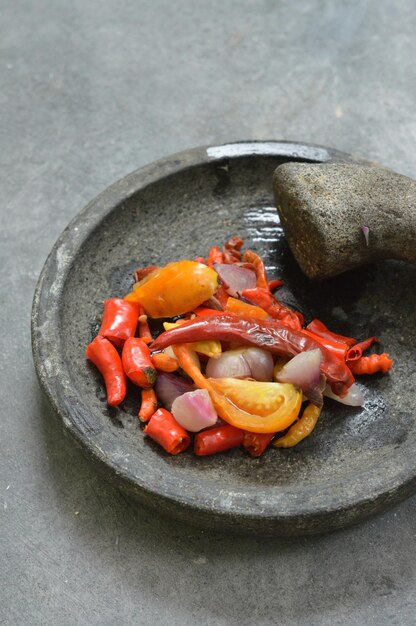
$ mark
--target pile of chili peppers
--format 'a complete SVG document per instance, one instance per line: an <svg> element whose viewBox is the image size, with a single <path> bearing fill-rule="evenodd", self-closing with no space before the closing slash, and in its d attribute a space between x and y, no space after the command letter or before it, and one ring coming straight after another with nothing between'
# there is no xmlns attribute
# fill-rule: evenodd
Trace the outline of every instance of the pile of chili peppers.
<svg viewBox="0 0 416 626"><path fill-rule="evenodd" d="M313 431L322 410L322 393L326 384L327 395L342 401L350 396L354 386L354 376L389 371L393 363L386 353L367 356L363 354L378 339L373 336L361 342L332 332L317 318L305 326L303 315L282 304L273 293L283 282L268 279L262 259L251 249L242 253L243 239L233 236L222 248L215 246L210 249L207 259L184 260L161 267L151 266L136 270L133 291L123 298L105 300L101 327L97 336L87 347L86 354L103 376L109 406L118 406L125 399L127 378L141 389L141 402L138 417L145 425L144 432L173 456L185 450L193 443L195 455L204 456L242 446L252 457L260 456L271 443L275 447L293 447ZM296 359L299 372L308 360L316 370L312 381L290 380L290 370L296 371ZM151 330L156 320L165 330L154 339Z"/></svg>

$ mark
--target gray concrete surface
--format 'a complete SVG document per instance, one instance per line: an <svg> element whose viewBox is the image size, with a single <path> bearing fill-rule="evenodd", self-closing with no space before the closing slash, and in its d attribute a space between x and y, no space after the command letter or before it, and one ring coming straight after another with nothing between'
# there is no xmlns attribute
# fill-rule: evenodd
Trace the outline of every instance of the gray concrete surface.
<svg viewBox="0 0 416 626"><path fill-rule="evenodd" d="M284 138L321 143L364 155L414 178L416 173L414 2L305 0L294 3L279 1L126 1L4 0L0 12L0 161L1 209L0 286L2 403L0 425L0 624L5 625L261 624L308 625L415 624L415 497L385 515L347 531L328 536L292 541L232 538L189 529L140 509L103 482L61 431L39 390L31 361L29 323L32 292L45 257L61 230L86 202L114 180L156 158L194 145L250 138Z"/></svg>

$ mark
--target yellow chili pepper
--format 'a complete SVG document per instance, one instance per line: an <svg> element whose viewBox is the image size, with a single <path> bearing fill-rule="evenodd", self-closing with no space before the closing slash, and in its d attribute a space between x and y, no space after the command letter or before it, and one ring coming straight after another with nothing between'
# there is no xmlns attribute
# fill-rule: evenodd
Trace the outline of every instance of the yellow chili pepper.
<svg viewBox="0 0 416 626"><path fill-rule="evenodd" d="M311 434L315 427L321 412L321 408L311 403L305 408L305 409L300 419L295 422L284 436L276 440L273 444L274 447L279 447L288 448L296 445L305 438Z"/></svg>

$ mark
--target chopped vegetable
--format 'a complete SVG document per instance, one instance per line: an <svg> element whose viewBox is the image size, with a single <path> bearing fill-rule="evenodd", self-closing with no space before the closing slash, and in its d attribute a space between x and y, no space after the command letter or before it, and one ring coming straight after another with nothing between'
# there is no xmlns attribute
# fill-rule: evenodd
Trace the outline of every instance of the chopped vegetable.
<svg viewBox="0 0 416 626"><path fill-rule="evenodd" d="M324 396L331 398L342 404L350 406L362 406L364 402L364 395L362 391L355 382L349 389L346 395L342 398L332 392L331 388L327 384L324 390Z"/></svg>
<svg viewBox="0 0 416 626"><path fill-rule="evenodd" d="M308 351L301 352L288 361L277 374L276 381L295 384L302 390L306 398L315 404L321 407L323 403L322 394L325 383L325 378L321 376L320 372L322 356L320 349L316 349ZM323 385L321 379L321 378L323 378Z"/></svg>
<svg viewBox="0 0 416 626"><path fill-rule="evenodd" d="M226 292L231 296L236 297L246 289L252 288L256 286L256 274L250 270L235 264L215 264L213 267L217 273Z"/></svg>
<svg viewBox="0 0 416 626"><path fill-rule="evenodd" d="M240 429L234 427L228 424L223 424L198 433L195 437L194 447L194 451L197 456L205 456L214 454L234 448L239 447L243 444L244 436L244 432Z"/></svg>
<svg viewBox="0 0 416 626"><path fill-rule="evenodd" d="M356 344L349 349L346 355L346 360L347 364L348 364L354 361L358 361L362 357L362 353L379 340L375 337L371 337L361 342Z"/></svg>
<svg viewBox="0 0 416 626"><path fill-rule="evenodd" d="M262 434L258 433L245 432L243 440L243 446L246 451L253 457L259 457L265 450L268 446L275 435L275 433L266 433Z"/></svg>
<svg viewBox="0 0 416 626"><path fill-rule="evenodd" d="M152 354L151 357L153 363L156 369L165 372L173 372L177 370L179 366L176 358L175 358L170 355L165 351L160 352Z"/></svg>
<svg viewBox="0 0 416 626"><path fill-rule="evenodd" d="M126 378L118 352L110 341L100 335L98 335L88 346L86 350L86 357L91 360L100 372L104 379L107 395L107 403L111 406L117 406L124 400L126 393Z"/></svg>
<svg viewBox="0 0 416 626"><path fill-rule="evenodd" d="M366 246L369 246L369 234L370 230L368 226L365 225L360 227L364 235Z"/></svg>
<svg viewBox="0 0 416 626"><path fill-rule="evenodd" d="M261 319L266 319L269 317L267 312L263 309L257 306L232 297L229 297L225 308L226 312L240 316L245 317L253 317Z"/></svg>
<svg viewBox="0 0 416 626"><path fill-rule="evenodd" d="M170 411L173 403L175 399L186 392L193 391L195 387L193 383L179 376L163 372L159 372L155 387L157 396L164 407Z"/></svg>
<svg viewBox="0 0 416 626"><path fill-rule="evenodd" d="M185 429L177 423L172 414L164 408L157 410L151 417L144 430L144 432L168 452L169 454L176 455L187 449L191 442L191 438Z"/></svg>
<svg viewBox="0 0 416 626"><path fill-rule="evenodd" d="M113 298L104 301L104 310L102 323L98 334L109 340L117 347L121 347L126 339L134 336L138 321L140 310L140 306L136 303L132 302L128 302L120 298Z"/></svg>
<svg viewBox="0 0 416 626"><path fill-rule="evenodd" d="M218 418L211 400L209 393L206 389L197 389L197 390L184 393L176 398L173 402L171 412L178 423L190 432L198 432L204 429L212 426L216 423Z"/></svg>
<svg viewBox="0 0 416 626"><path fill-rule="evenodd" d="M124 343L122 354L122 363L125 373L132 382L142 388L150 388L155 382L157 374L150 356L150 351L146 343L141 338L130 338Z"/></svg>

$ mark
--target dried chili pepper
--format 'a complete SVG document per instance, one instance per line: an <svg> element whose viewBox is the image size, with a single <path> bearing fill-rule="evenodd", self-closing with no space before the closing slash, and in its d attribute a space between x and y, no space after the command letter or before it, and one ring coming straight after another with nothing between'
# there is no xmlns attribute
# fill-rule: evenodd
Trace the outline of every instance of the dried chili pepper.
<svg viewBox="0 0 416 626"><path fill-rule="evenodd" d="M125 340L134 336L136 330L138 319L140 312L140 306L134 302L128 302L120 298L113 298L104 301L104 310L102 323L98 334L109 340L118 347L122 346Z"/></svg>
<svg viewBox="0 0 416 626"><path fill-rule="evenodd" d="M227 424L222 424L200 432L195 436L194 447L194 451L197 456L205 456L228 450L242 445L244 438L244 431Z"/></svg>
<svg viewBox="0 0 416 626"><path fill-rule="evenodd" d="M158 404L156 394L153 388L147 389L142 389L141 396L141 404L140 409L138 415L139 420L143 422L148 422L152 415L156 412Z"/></svg>
<svg viewBox="0 0 416 626"><path fill-rule="evenodd" d="M92 361L100 372L104 379L107 395L107 403L111 406L117 406L124 400L126 393L126 378L120 357L116 349L110 341L99 334L87 347L86 352L87 358Z"/></svg>
<svg viewBox="0 0 416 626"><path fill-rule="evenodd" d="M257 433L245 432L244 434L243 445L244 449L253 457L259 457L266 449L275 435L275 433Z"/></svg>
<svg viewBox="0 0 416 626"><path fill-rule="evenodd" d="M145 433L165 449L169 454L176 455L184 451L191 444L191 438L185 429L179 425L170 412L162 408L156 411L151 417L144 430Z"/></svg>
<svg viewBox="0 0 416 626"><path fill-rule="evenodd" d="M285 435L274 442L273 446L277 448L278 447L288 448L296 445L305 438L311 434L315 427L322 409L314 404L310 403L305 409L300 419L293 424Z"/></svg>
<svg viewBox="0 0 416 626"><path fill-rule="evenodd" d="M243 291L242 296L266 311L270 317L281 322L293 330L301 330L304 320L301 313L293 311L286 306L282 304L272 295L268 289L257 287L253 289L247 289Z"/></svg>
<svg viewBox="0 0 416 626"><path fill-rule="evenodd" d="M346 360L347 364L348 364L354 361L358 361L362 356L364 351L371 347L374 343L379 342L377 338L373 336L368 338L365 340L356 344L349 349L346 355Z"/></svg>
<svg viewBox="0 0 416 626"><path fill-rule="evenodd" d="M316 335L312 332L306 329L301 329L303 334L312 338L318 343L323 346L336 356L337 356L343 360L345 360L346 355L349 348L347 344L341 342L331 338L332 337L323 337Z"/></svg>
<svg viewBox="0 0 416 626"><path fill-rule="evenodd" d="M370 375L379 372L385 373L391 369L393 363L386 352L381 354L373 354L370 356L362 356L359 360L351 362L349 365L351 372L355 375Z"/></svg>
<svg viewBox="0 0 416 626"><path fill-rule="evenodd" d="M315 319L306 326L307 330L322 338L326 338L340 342L345 344L349 346L356 344L356 339L338 334L331 331L326 327L324 323L317 319Z"/></svg>
<svg viewBox="0 0 416 626"><path fill-rule="evenodd" d="M293 356L303 351L319 348L322 353L321 371L327 378L333 392L342 397L354 381L351 371L339 358L335 357L326 349L314 340L297 330L293 330L281 323L274 321L245 318L224 314L214 317L196 318L160 335L152 345L152 349L156 351L173 344L216 339L220 341L237 341L246 345L253 345L268 350L274 354Z"/></svg>
<svg viewBox="0 0 416 626"><path fill-rule="evenodd" d="M149 388L155 383L157 374L150 355L150 351L146 343L141 338L130 338L125 342L122 353L122 363L124 371L130 380L137 385L144 388Z"/></svg>

